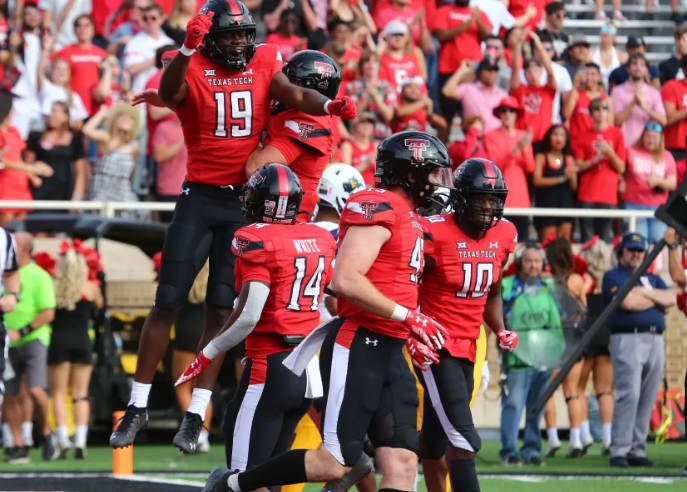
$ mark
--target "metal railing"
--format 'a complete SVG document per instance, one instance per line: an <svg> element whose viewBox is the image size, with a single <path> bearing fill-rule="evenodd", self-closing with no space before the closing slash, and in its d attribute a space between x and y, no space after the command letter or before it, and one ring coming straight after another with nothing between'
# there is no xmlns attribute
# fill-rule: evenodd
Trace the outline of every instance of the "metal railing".
<svg viewBox="0 0 687 492"><path fill-rule="evenodd" d="M0 209L53 210L70 210L91 211L106 217L115 217L117 211L124 210L167 211L173 211L176 204L164 202L113 202L91 201L76 202L68 201L34 201L0 200ZM654 217L654 212L647 210L605 209L601 210L574 208L559 209L553 208L506 208L504 216L512 216L594 218L621 218L627 220L629 231L635 232L638 218L650 218Z"/></svg>

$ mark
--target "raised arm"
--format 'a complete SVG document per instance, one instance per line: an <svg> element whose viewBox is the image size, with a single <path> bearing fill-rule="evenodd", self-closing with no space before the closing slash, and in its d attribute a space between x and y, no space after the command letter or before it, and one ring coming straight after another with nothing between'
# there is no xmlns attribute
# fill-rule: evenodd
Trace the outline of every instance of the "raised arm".
<svg viewBox="0 0 687 492"><path fill-rule="evenodd" d="M290 108L298 110L313 116L323 116L329 114L336 116L340 116L347 121L357 116L357 111L355 105L351 99L347 97L331 100L325 96L314 90L302 88L292 84L288 79L285 74L281 72L276 72L272 79L270 87L270 97Z"/></svg>

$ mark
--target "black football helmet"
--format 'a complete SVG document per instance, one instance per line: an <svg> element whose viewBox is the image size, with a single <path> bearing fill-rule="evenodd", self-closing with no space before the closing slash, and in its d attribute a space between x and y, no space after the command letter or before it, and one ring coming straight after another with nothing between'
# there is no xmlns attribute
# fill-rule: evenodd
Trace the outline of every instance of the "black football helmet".
<svg viewBox="0 0 687 492"><path fill-rule="evenodd" d="M302 199L303 192L299 179L289 167L276 163L272 163L261 167L252 175L242 189L242 211L245 217L253 223L292 224L296 219Z"/></svg>
<svg viewBox="0 0 687 492"><path fill-rule="evenodd" d="M302 87L316 90L323 95L331 99L336 98L342 80L342 76L339 68L333 59L321 52L312 50L305 50L294 53L286 60L282 70L291 82Z"/></svg>
<svg viewBox="0 0 687 492"><path fill-rule="evenodd" d="M203 15L214 11L210 32L205 36L199 50L201 54L210 60L223 66L232 71L244 71L255 55L256 45L256 25L247 7L238 0L208 0L200 10ZM246 44L234 44L223 42L222 38L224 34L239 31L244 31L246 35Z"/></svg>
<svg viewBox="0 0 687 492"><path fill-rule="evenodd" d="M452 188L451 171L452 161L444 144L437 138L427 133L415 130L411 130L395 134L385 140L378 146L374 175L376 184L386 188L400 187L417 200L419 208L442 207L446 204L433 194L437 187Z"/></svg>
<svg viewBox="0 0 687 492"><path fill-rule="evenodd" d="M465 161L456 169L454 179L454 188L451 192L451 203L454 208L454 216L456 220L461 217L483 230L487 230L499 223L502 218L506 199L508 192L502 173L498 167L490 160L481 158L472 158Z"/></svg>

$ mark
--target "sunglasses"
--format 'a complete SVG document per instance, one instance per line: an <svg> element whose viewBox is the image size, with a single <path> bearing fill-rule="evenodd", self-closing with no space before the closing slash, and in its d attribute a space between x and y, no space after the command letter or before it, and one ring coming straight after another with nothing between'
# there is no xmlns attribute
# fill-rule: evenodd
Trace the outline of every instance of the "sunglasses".
<svg viewBox="0 0 687 492"><path fill-rule="evenodd" d="M160 18L157 16L143 16L143 20L146 22L153 22L158 20Z"/></svg>
<svg viewBox="0 0 687 492"><path fill-rule="evenodd" d="M627 252L628 251L632 253L644 253L645 251L644 249L638 248L627 248Z"/></svg>
<svg viewBox="0 0 687 492"><path fill-rule="evenodd" d="M590 111L595 112L593 111L598 111L602 110L607 111L609 110L609 107L607 106L599 106L601 107L591 108Z"/></svg>
<svg viewBox="0 0 687 492"><path fill-rule="evenodd" d="M517 113L517 109L509 107L501 107L503 108L499 108L499 112L502 113Z"/></svg>
<svg viewBox="0 0 687 492"><path fill-rule="evenodd" d="M547 52L553 51L553 47L551 46L545 46L544 49Z"/></svg>
<svg viewBox="0 0 687 492"><path fill-rule="evenodd" d="M603 25L601 28L601 32L604 33L610 33L611 35L615 35L617 34L617 30L615 27L606 25Z"/></svg>
<svg viewBox="0 0 687 492"><path fill-rule="evenodd" d="M663 129L661 124L654 123L650 123L646 125L645 129L648 130L652 130L658 132L662 132L662 128Z"/></svg>

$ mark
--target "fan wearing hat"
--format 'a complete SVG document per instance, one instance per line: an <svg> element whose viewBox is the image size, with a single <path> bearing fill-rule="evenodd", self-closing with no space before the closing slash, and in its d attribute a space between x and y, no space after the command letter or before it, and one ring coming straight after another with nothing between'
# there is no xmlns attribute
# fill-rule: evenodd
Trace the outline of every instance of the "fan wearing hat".
<svg viewBox="0 0 687 492"><path fill-rule="evenodd" d="M643 37L639 36L630 36L627 41L625 47L629 57L627 63L622 65L611 72L609 79L609 93L616 86L626 82L630 76L628 71L629 65L633 55L638 54L646 55L647 47ZM661 88L661 78L659 69L656 66L650 65L647 60L648 74L647 82L660 90Z"/></svg>
<svg viewBox="0 0 687 492"><path fill-rule="evenodd" d="M534 160L532 146L532 132L516 129L517 118L523 111L517 99L511 95L501 101L493 110L495 116L501 120L501 127L485 133L484 143L488 159L499 164L509 191L505 207L529 208L531 204L526 176L534 171ZM508 217L510 221L514 223L518 231L519 237L525 238L529 237L529 217Z"/></svg>
<svg viewBox="0 0 687 492"><path fill-rule="evenodd" d="M433 44L425 21L424 2L413 0L392 0L388 2L376 2L373 18L378 30L383 32L386 26L391 22L395 20L402 22L408 26L412 26L410 29L410 35L413 45L419 46L423 49L427 49Z"/></svg>
<svg viewBox="0 0 687 492"><path fill-rule="evenodd" d="M392 131L395 133L407 130L416 130L425 131L428 121L435 129L445 129L447 125L445 120L440 116L433 113L433 102L426 93L423 94L424 83L417 77L403 79L400 84L400 103L395 112L394 119L392 122Z"/></svg>
<svg viewBox="0 0 687 492"><path fill-rule="evenodd" d="M386 25L379 43L380 61L380 68L379 79L388 81L400 94L400 82L406 78L418 78L422 82L423 88L428 78L423 52L419 47L411 45L408 24L398 19L390 22Z"/></svg>
<svg viewBox="0 0 687 492"><path fill-rule="evenodd" d="M665 329L665 312L677 303L676 295L657 274L645 273L637 282L608 320L607 324L610 330L610 354L613 367L616 398L613 416L610 451L610 465L614 467L643 467L655 465L647 457L645 448L652 411L654 407L660 383L663 377L665 361L665 348L662 334ZM647 250L647 240L638 233L629 232L623 236L616 250L618 265L604 274L602 290L605 304L609 305L642 262Z"/></svg>
<svg viewBox="0 0 687 492"><path fill-rule="evenodd" d="M541 75L542 67L539 61L532 59L526 60L523 65L527 84L521 84L519 71L513 70L511 77L511 95L516 98L523 109L517 121L517 127L522 130L531 128L533 141L537 143L541 141L551 125L554 101L557 91L557 82L553 70L551 59L546 54L539 37L535 32L529 32L532 41L547 74L546 86L541 84ZM513 66L519 66L522 53L522 46L526 30L519 39L513 54Z"/></svg>
<svg viewBox="0 0 687 492"><path fill-rule="evenodd" d="M571 78L574 79L577 72L585 67L586 64L591 61L591 54L589 50L590 45L584 34L574 34L570 38L564 57L564 66L568 71Z"/></svg>

